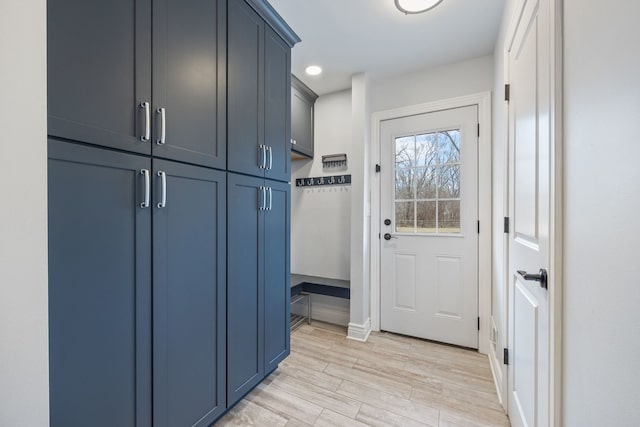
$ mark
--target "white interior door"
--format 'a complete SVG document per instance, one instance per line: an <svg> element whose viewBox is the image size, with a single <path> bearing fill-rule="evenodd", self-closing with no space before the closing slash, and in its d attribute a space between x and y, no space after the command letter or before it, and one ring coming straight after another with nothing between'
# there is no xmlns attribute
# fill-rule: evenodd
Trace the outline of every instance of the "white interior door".
<svg viewBox="0 0 640 427"><path fill-rule="evenodd" d="M381 250L381 329L394 332L474 348L478 348L478 106L469 106L387 120L381 123Z"/></svg>
<svg viewBox="0 0 640 427"><path fill-rule="evenodd" d="M549 0L527 0L519 16L513 38L508 47L508 61L510 90L509 113L509 214L512 225L509 236L509 331L508 412L513 426L549 426L549 332L548 293L541 278L541 270L549 267L550 195L550 51Z"/></svg>

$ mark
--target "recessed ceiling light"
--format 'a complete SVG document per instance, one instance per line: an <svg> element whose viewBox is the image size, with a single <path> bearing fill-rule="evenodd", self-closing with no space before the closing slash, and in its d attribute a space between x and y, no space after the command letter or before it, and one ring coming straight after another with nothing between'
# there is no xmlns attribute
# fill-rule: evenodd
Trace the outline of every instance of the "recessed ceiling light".
<svg viewBox="0 0 640 427"><path fill-rule="evenodd" d="M315 75L320 75L322 72L322 68L316 65L311 65L306 68L305 71L308 75L317 76Z"/></svg>

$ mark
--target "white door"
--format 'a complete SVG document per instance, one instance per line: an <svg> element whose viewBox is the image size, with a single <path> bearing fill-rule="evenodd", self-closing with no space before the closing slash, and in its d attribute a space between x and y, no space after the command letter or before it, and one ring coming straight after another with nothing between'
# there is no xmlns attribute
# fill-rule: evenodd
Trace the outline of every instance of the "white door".
<svg viewBox="0 0 640 427"><path fill-rule="evenodd" d="M548 293L542 281L535 281L541 276L540 271L549 267L550 173L550 85L549 0L526 0L508 48L508 60L510 92L509 114L509 214L512 224L509 236L509 324L508 411L513 426L543 427L549 425L549 352Z"/></svg>
<svg viewBox="0 0 640 427"><path fill-rule="evenodd" d="M381 329L402 334L474 348L478 346L478 108L474 105L388 120L381 123L381 252Z"/></svg>

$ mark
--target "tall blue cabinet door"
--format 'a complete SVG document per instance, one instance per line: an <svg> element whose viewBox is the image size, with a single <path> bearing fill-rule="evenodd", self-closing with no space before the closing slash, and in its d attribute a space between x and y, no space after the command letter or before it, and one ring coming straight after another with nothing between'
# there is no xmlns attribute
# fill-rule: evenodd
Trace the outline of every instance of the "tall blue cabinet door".
<svg viewBox="0 0 640 427"><path fill-rule="evenodd" d="M263 179L228 173L228 226L227 259L228 264L227 299L227 406L234 404L264 378L264 268L262 264L264 256L262 241L263 224L264 220L263 209L266 205L266 192Z"/></svg>
<svg viewBox="0 0 640 427"><path fill-rule="evenodd" d="M141 171L150 171L150 159L106 150L50 140L48 150L49 306L50 372L50 426L55 427L97 426L142 427L151 426L151 246L151 208L140 206L145 200L145 175Z"/></svg>
<svg viewBox="0 0 640 427"><path fill-rule="evenodd" d="M264 21L242 0L229 0L228 7L227 95L227 130L228 170L263 177L268 155L265 149L261 147L264 143L264 103L263 99L264 71Z"/></svg>
<svg viewBox="0 0 640 427"><path fill-rule="evenodd" d="M192 426L208 426L226 409L225 389L226 281L226 173L218 171L161 160L153 160L153 329L154 427Z"/></svg>
<svg viewBox="0 0 640 427"><path fill-rule="evenodd" d="M265 184L268 189L267 209L265 213L264 231L265 279L265 374L273 371L283 359L289 355L290 349L290 209L290 184L266 180Z"/></svg>
<svg viewBox="0 0 640 427"><path fill-rule="evenodd" d="M291 173L291 76L290 72L291 66L291 51L289 47L268 25L265 30L265 144L268 148L268 164L265 173L266 178L274 179L289 182Z"/></svg>
<svg viewBox="0 0 640 427"><path fill-rule="evenodd" d="M151 0L120 0L98 1L76 0L48 0L47 8L48 54L48 133L52 136L147 154L151 152L151 143L141 140L150 124L147 118L147 109L142 107L145 102L151 102Z"/></svg>
<svg viewBox="0 0 640 427"><path fill-rule="evenodd" d="M153 135L153 156L222 169L226 166L226 137L225 133L226 119L226 0L153 0Z"/></svg>

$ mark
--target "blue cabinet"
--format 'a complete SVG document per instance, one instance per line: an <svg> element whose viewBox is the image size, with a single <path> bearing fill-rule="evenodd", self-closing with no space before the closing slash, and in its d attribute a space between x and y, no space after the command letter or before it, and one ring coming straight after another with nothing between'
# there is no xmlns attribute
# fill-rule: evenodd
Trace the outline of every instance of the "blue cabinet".
<svg viewBox="0 0 640 427"><path fill-rule="evenodd" d="M241 398L274 369L289 353L289 302L290 194L289 184L229 173L228 178L228 207L233 213L228 219L228 245L228 275L227 296L228 300L227 377L227 402L229 407Z"/></svg>
<svg viewBox="0 0 640 427"><path fill-rule="evenodd" d="M228 170L236 172L288 182L290 177L290 66L290 46L262 18L254 9L257 2L246 2L242 0L230 0L228 8L227 97L227 130Z"/></svg>
<svg viewBox="0 0 640 427"><path fill-rule="evenodd" d="M220 171L51 140L49 144L49 217L51 426L150 426L152 417L154 426L207 426L226 410L226 174Z"/></svg>
<svg viewBox="0 0 640 427"><path fill-rule="evenodd" d="M80 0L49 0L48 8L48 132L52 136L190 163L224 170L226 163L225 127L226 123L226 0L112 0L103 2Z"/></svg>
<svg viewBox="0 0 640 427"><path fill-rule="evenodd" d="M73 0L49 0L48 8L49 240L51 427L97 426L150 427L208 426L270 373L289 352L290 102L290 48L299 40L265 0L115 0L104 2ZM245 175L227 174L228 169Z"/></svg>
<svg viewBox="0 0 640 427"><path fill-rule="evenodd" d="M141 207L146 195L146 178L151 173L151 161L147 158L50 140L48 148L49 307L50 363L50 418L52 427L97 426L151 426L151 209Z"/></svg>

